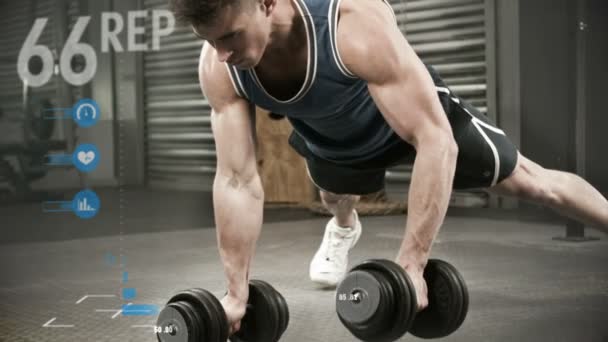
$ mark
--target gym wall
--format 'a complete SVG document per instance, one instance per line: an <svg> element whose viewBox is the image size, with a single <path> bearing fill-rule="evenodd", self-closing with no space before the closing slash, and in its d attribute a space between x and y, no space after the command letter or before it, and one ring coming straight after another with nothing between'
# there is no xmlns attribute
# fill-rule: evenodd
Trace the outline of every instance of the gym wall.
<svg viewBox="0 0 608 342"><path fill-rule="evenodd" d="M521 45L521 99L522 135L521 146L522 152L545 167L563 169L569 169L568 152L574 141L572 120L576 110L576 9L575 2L567 0L520 1Z"/></svg>
<svg viewBox="0 0 608 342"><path fill-rule="evenodd" d="M586 174L589 180L601 190L604 194L608 196L608 161L606 157L606 146L608 146L608 136L605 132L608 128L608 117L606 107L606 82L608 78L608 20L608 3L604 0L589 0L587 9L589 28L586 45L586 76L588 80L587 87L587 106L586 143L587 148L586 165Z"/></svg>
<svg viewBox="0 0 608 342"><path fill-rule="evenodd" d="M560 0L453 0L441 2L426 0L397 0L391 2L402 30L425 61L437 65L455 91L483 109L503 127L522 151L549 167L573 169L572 158L567 152L574 146L573 123L576 106L576 1ZM194 39L186 28L176 26L173 34L161 38L159 51L98 53L98 71L91 82L79 87L68 86L56 74L45 87L35 89L35 95L52 99L56 106L69 106L82 96L94 97L103 109L100 122L94 131L79 129L69 122L58 124L52 138L67 141L71 148L79 141L97 144L105 160L94 174L83 175L69 168L52 169L33 185L38 188L78 188L82 186L144 185L149 187L210 191L215 165L215 152L209 124L209 107L198 86L196 67L201 42ZM27 0L2 3L2 36L5 43L1 56L0 81L3 116L0 120L0 144L23 141L22 86L15 69L16 56L36 17L46 17L50 19L39 42L58 52L65 41L76 18L83 15L91 15L91 22L81 39L100 49L100 16L102 12L116 12L126 18L129 11L167 9L166 0ZM602 83L606 78L606 1L586 0L589 25L586 57L586 174L603 192L608 192L607 165L601 147L608 145L602 128L607 124L603 109ZM390 170L388 189L401 197L409 179L409 167ZM477 193L468 193L474 205L493 205ZM150 15L145 19L146 33L145 40L150 41ZM118 38L124 45L127 39L124 29Z"/></svg>
<svg viewBox="0 0 608 342"><path fill-rule="evenodd" d="M603 132L608 126L604 108L602 90L608 71L605 62L608 58L608 25L605 20L608 15L608 6L605 1L587 0L574 1L564 0L536 0L532 1L498 1L498 10L504 14L497 19L497 38L499 123L520 148L523 153L546 167L572 171L583 175L604 194L608 193L608 166L602 146L608 146L608 138ZM580 120L583 146L576 147L576 120ZM577 156L584 159L584 170L577 169L576 161ZM581 22L585 28L581 32Z"/></svg>

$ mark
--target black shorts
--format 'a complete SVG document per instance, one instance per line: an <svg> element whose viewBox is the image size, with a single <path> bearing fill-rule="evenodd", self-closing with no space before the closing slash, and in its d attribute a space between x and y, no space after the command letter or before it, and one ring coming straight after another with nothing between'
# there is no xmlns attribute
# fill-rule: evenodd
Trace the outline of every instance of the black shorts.
<svg viewBox="0 0 608 342"><path fill-rule="evenodd" d="M451 126L459 151L453 185L454 189L486 188L495 185L510 175L516 166L518 151L502 130L495 127L490 121L488 117L469 104L452 93L432 68L429 68L437 89L438 95ZM309 177L317 187L330 193L362 195L383 190L386 168L413 162L415 157L415 150L412 145L400 139L387 148L384 153L371 159L355 163L338 163L326 160L315 155L309 150L305 141L294 131L289 138L290 145L306 159Z"/></svg>

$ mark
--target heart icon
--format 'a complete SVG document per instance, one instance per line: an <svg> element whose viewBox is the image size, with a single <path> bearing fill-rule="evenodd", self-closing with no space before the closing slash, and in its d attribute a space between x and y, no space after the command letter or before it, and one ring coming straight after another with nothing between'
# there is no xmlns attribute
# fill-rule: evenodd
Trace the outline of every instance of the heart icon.
<svg viewBox="0 0 608 342"><path fill-rule="evenodd" d="M95 154L93 151L83 152L85 151L80 151L77 156L78 160L83 164L86 165L90 164L95 158Z"/></svg>

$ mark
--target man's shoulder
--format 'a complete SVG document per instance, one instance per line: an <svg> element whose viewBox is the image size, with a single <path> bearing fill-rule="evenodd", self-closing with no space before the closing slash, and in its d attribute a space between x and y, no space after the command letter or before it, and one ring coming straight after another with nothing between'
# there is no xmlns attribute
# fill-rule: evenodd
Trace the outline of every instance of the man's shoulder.
<svg viewBox="0 0 608 342"><path fill-rule="evenodd" d="M337 24L337 28L338 41L342 44L357 46L362 42L364 46L368 42L372 42L376 41L390 28L394 28L396 25L394 14L389 4L381 0L341 0L339 8L339 18Z"/></svg>
<svg viewBox="0 0 608 342"><path fill-rule="evenodd" d="M216 50L210 44L205 43L201 49L199 60L199 65L198 70L200 86L204 94L212 105L220 106L241 99L237 94L232 84L226 65L218 60Z"/></svg>
<svg viewBox="0 0 608 342"><path fill-rule="evenodd" d="M338 7L339 14L338 27L342 18L347 17L355 17L363 22L366 21L365 18L369 19L380 18L384 19L388 18L393 21L395 20L394 13L388 2L381 0L341 0Z"/></svg>
<svg viewBox="0 0 608 342"><path fill-rule="evenodd" d="M395 36L398 32L399 37L403 38L396 24L392 9L383 0L342 0L340 6L340 15L337 26L337 48L340 55L347 68L354 74L366 80L370 65L381 66L385 64L385 60L397 46Z"/></svg>
<svg viewBox="0 0 608 342"><path fill-rule="evenodd" d="M220 72L221 63L217 60L217 53L215 49L209 44L205 42L202 46L199 58L199 66L198 70L200 79L207 78L213 78L219 76Z"/></svg>

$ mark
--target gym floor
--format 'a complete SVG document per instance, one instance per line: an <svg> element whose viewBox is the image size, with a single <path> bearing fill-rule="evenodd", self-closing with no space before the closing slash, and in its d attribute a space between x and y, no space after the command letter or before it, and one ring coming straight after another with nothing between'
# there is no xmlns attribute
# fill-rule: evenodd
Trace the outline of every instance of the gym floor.
<svg viewBox="0 0 608 342"><path fill-rule="evenodd" d="M121 290L125 286L137 289L133 303L163 305L174 292L191 287L205 287L219 297L224 293L224 278L217 250L209 195L142 190L133 189L120 194L110 190L99 192L103 208L98 217L89 221L79 220L67 214L42 214L40 204L23 204L0 207L2 242L0 246L0 266L4 273L0 281L0 341L156 341L153 331L155 316L120 316ZM524 221L502 216L498 218L460 215L448 216L434 247L432 257L444 259L455 265L465 277L470 293L469 314L462 327L444 341L565 341L608 342L608 236L588 229L587 234L601 237L598 241L571 243L556 241L551 238L565 234L563 224ZM312 215L304 210L268 210L251 275L268 281L286 297L291 313L291 321L282 341L354 341L335 315L333 291L319 289L308 280L308 264L320 241L326 218ZM403 216L363 217L363 236L351 255L351 265L368 258L393 258L399 245L405 220ZM415 337L406 334L402 341L416 341Z"/></svg>

